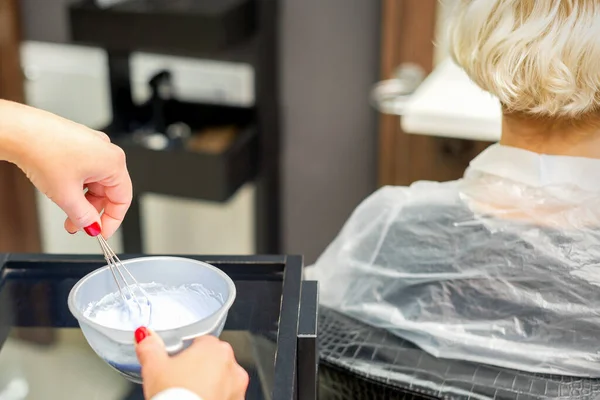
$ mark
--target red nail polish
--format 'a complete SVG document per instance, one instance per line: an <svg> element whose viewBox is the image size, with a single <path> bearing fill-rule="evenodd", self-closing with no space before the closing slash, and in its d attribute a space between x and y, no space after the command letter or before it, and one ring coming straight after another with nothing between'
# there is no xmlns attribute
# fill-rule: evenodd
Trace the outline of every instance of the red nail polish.
<svg viewBox="0 0 600 400"><path fill-rule="evenodd" d="M144 340L150 334L147 328L145 327L138 327L140 328L136 329L135 334L134 333L136 343L138 343L138 344Z"/></svg>
<svg viewBox="0 0 600 400"><path fill-rule="evenodd" d="M101 232L101 228L98 222L94 222L94 223L84 228L84 231L90 236L94 237L98 236Z"/></svg>

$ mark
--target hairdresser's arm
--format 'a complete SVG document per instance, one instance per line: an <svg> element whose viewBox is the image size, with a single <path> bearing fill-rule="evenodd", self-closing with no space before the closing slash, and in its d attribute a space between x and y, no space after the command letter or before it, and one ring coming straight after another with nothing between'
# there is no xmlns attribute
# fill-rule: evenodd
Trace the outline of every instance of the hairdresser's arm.
<svg viewBox="0 0 600 400"><path fill-rule="evenodd" d="M26 146L26 135L18 133L14 126L19 124L18 119L12 117L11 115L13 111L13 103L4 100L0 100L0 161L7 161L16 164L18 160L22 158L24 150Z"/></svg>
<svg viewBox="0 0 600 400"><path fill-rule="evenodd" d="M120 225L131 202L132 196L132 184L126 168L124 151L112 144L105 134L47 112L16 103L0 100L0 160L8 161L15 164L22 169L35 186L64 210L66 214L65 229L72 234L83 228L88 234L94 236L102 232L103 236L110 237Z"/></svg>

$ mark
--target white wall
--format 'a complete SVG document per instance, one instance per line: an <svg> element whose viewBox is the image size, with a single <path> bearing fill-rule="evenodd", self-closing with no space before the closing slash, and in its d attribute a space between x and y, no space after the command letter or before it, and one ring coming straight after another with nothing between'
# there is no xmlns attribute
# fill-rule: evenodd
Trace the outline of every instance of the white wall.
<svg viewBox="0 0 600 400"><path fill-rule="evenodd" d="M251 254L255 252L254 241L254 187L249 183L225 204L174 198L152 194L145 195L142 200L143 229L146 253L228 254ZM110 121L108 84L105 53L99 49L49 43L25 42L22 47L22 63L27 80L25 87L28 104L44 109L94 128L102 127ZM174 72L175 86L181 96L187 99L217 100L222 103L251 105L254 101L252 68L241 64L207 62L143 54L137 54L132 59L132 79L134 96L139 99L147 96L146 79L152 72L167 66ZM51 253L99 253L98 244L82 233L72 236L65 232L63 226L64 212L38 192L38 205L43 251ZM120 232L111 241L116 251L121 251Z"/></svg>
<svg viewBox="0 0 600 400"><path fill-rule="evenodd" d="M437 16L435 38L435 44L436 44L434 56L434 62L436 65L448 57L449 53L448 48L448 37L447 33L452 12L457 3L457 0L438 0Z"/></svg>

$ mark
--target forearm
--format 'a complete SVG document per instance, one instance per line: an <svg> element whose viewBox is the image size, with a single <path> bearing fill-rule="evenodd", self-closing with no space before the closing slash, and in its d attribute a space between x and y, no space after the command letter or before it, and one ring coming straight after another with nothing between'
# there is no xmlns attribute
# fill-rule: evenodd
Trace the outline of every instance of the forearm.
<svg viewBox="0 0 600 400"><path fill-rule="evenodd" d="M24 153L28 139L27 126L28 124L24 116L22 111L26 106L0 99L0 160L18 164Z"/></svg>

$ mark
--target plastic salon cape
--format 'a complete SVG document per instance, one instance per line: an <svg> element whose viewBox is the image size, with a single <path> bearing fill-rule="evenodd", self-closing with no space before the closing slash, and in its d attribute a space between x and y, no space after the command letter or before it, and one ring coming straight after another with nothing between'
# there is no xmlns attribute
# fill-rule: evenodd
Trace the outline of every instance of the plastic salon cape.
<svg viewBox="0 0 600 400"><path fill-rule="evenodd" d="M420 182L408 187L384 187L362 202L351 216L338 236L317 261L308 276L319 280L321 304L376 327L384 328L438 357L465 360L532 372L600 377L600 160L542 155L495 144L473 160L463 179L447 183Z"/></svg>

